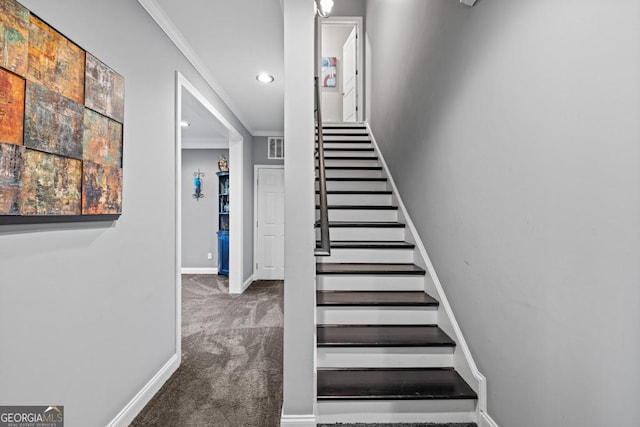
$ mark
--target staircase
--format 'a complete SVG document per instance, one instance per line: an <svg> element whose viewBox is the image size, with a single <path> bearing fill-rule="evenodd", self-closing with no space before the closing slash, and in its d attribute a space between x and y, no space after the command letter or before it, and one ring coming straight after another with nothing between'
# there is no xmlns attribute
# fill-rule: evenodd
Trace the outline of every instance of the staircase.
<svg viewBox="0 0 640 427"><path fill-rule="evenodd" d="M331 256L317 258L317 419L318 423L397 422L476 422L477 394L453 367L456 342L439 327L439 302L425 292L426 271L416 263L419 255L401 218L395 198L365 126L356 123L323 126L331 247Z"/></svg>

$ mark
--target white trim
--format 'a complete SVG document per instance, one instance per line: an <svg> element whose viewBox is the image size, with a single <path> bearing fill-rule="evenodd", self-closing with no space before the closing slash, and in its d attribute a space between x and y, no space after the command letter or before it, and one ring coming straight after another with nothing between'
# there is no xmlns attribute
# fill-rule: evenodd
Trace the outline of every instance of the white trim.
<svg viewBox="0 0 640 427"><path fill-rule="evenodd" d="M286 415L282 414L280 427L316 427L316 419L315 415Z"/></svg>
<svg viewBox="0 0 640 427"><path fill-rule="evenodd" d="M364 54L364 42L363 17L355 16L334 16L327 18L321 18L321 26L342 25L356 25L357 45L357 105L358 111L356 117L356 123L364 122L364 106L363 102L364 98ZM321 70L318 70L317 73L321 74ZM322 56L320 51L320 57ZM319 67L321 66L319 62Z"/></svg>
<svg viewBox="0 0 640 427"><path fill-rule="evenodd" d="M211 138L184 138L181 145L182 149L229 149L229 139Z"/></svg>
<svg viewBox="0 0 640 427"><path fill-rule="evenodd" d="M180 363L180 357L175 353L169 360L153 377L112 420L106 427L121 427L128 426L142 410L146 405L160 389L163 385L179 367Z"/></svg>
<svg viewBox="0 0 640 427"><path fill-rule="evenodd" d="M485 412L481 410L480 415L480 420L479 427L499 427L497 423Z"/></svg>
<svg viewBox="0 0 640 427"><path fill-rule="evenodd" d="M243 283L241 292L239 293L242 293L253 283L254 279L254 274L250 275L244 283Z"/></svg>
<svg viewBox="0 0 640 427"><path fill-rule="evenodd" d="M282 130L277 130L273 131L267 130L257 130L252 133L253 136L266 137L271 137L269 136L276 137L284 137L284 131Z"/></svg>
<svg viewBox="0 0 640 427"><path fill-rule="evenodd" d="M464 378L466 376L464 371L460 372L462 367L468 369L477 383L478 402L476 411L478 420L482 412L486 412L487 404L486 378L480 373L474 360L450 305L438 276L417 230L411 219L401 198L397 187L378 145L369 123L365 122L366 126L382 166L386 174L389 183L397 200L397 203L406 223L406 225L413 237L416 247L424 261L430 277L435 287L440 305L447 317L454 334L457 349L461 350L467 366L456 366L456 359L454 356L454 366ZM472 388L476 388L471 384Z"/></svg>
<svg viewBox="0 0 640 427"><path fill-rule="evenodd" d="M217 94L220 98L230 109L249 132L253 134L252 128L248 125L248 121L243 111L232 101L231 97L227 94L208 68L175 25L155 0L138 0L138 2L165 33L169 38Z"/></svg>
<svg viewBox="0 0 640 427"><path fill-rule="evenodd" d="M187 268L183 267L181 270L181 274L204 274L217 275L218 273L218 268Z"/></svg>
<svg viewBox="0 0 640 427"><path fill-rule="evenodd" d="M254 280L260 280L261 278L256 267L257 262L256 260L258 240L257 237L258 229L257 225L258 215L258 203L257 199L258 195L258 173L259 169L284 169L284 164L278 165L268 164L254 164L254 175L253 196L254 194L253 203L254 208L253 219L253 259L254 257L253 274Z"/></svg>

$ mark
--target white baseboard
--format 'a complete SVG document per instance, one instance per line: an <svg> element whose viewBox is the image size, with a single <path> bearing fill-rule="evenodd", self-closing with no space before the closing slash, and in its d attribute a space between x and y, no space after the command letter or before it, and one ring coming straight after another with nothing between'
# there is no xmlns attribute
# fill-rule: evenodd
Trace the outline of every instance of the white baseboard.
<svg viewBox="0 0 640 427"><path fill-rule="evenodd" d="M181 268L181 274L208 274L217 275L218 273L218 269L214 267L215 268Z"/></svg>
<svg viewBox="0 0 640 427"><path fill-rule="evenodd" d="M480 427L499 427L497 423L485 412L481 412L480 415Z"/></svg>
<svg viewBox="0 0 640 427"><path fill-rule="evenodd" d="M133 398L106 427L125 427L129 425L142 410L145 406L160 389L162 386L178 368L180 364L180 359L176 353L169 360L156 374Z"/></svg>
<svg viewBox="0 0 640 427"><path fill-rule="evenodd" d="M248 277L246 281L243 283L241 293L242 293L253 283L254 279L254 275L252 273L252 275Z"/></svg>
<svg viewBox="0 0 640 427"><path fill-rule="evenodd" d="M282 414L280 427L316 427L316 417L313 415L286 415Z"/></svg>

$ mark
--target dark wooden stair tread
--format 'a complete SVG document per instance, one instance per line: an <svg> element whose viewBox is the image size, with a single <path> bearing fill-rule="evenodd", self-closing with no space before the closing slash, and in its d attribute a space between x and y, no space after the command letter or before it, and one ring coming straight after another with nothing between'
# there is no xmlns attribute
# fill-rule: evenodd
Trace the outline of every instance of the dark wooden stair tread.
<svg viewBox="0 0 640 427"><path fill-rule="evenodd" d="M455 347L455 342L436 325L319 325L317 329L317 347L445 347Z"/></svg>
<svg viewBox="0 0 640 427"><path fill-rule="evenodd" d="M372 156L326 156L325 154L325 160L378 160L378 157Z"/></svg>
<svg viewBox="0 0 640 427"><path fill-rule="evenodd" d="M326 124L321 128L326 129L348 129L361 130L365 130L367 126L362 125L358 126L359 125L354 126L334 125L328 124Z"/></svg>
<svg viewBox="0 0 640 427"><path fill-rule="evenodd" d="M328 189L327 194L376 194L391 195L393 191L387 190L329 190ZM316 194L318 194L321 192L317 189Z"/></svg>
<svg viewBox="0 0 640 427"><path fill-rule="evenodd" d="M318 400L341 400L345 399L360 400L388 400L453 399L477 399L477 395L453 368L401 368L389 369L379 368L357 369L333 368L335 369L318 369L317 376L317 394Z"/></svg>
<svg viewBox="0 0 640 427"><path fill-rule="evenodd" d="M413 264L390 264L376 263L372 264L368 263L316 263L316 270L317 274L364 274L387 275L425 275L425 270L418 266Z"/></svg>
<svg viewBox="0 0 640 427"><path fill-rule="evenodd" d="M388 178L378 177L328 177L327 176L326 181L342 181L346 182L351 181L355 181L359 182L363 181L367 181L386 182ZM316 177L316 182L320 179Z"/></svg>
<svg viewBox="0 0 640 427"><path fill-rule="evenodd" d="M328 205L328 209L349 210L353 209L354 210L398 210L398 206L376 205ZM316 209L319 209L321 207L318 205L316 205Z"/></svg>
<svg viewBox="0 0 640 427"><path fill-rule="evenodd" d="M323 133L323 137L330 136L338 136L343 137L347 136L366 137L370 135L366 132L358 131L360 132L339 132Z"/></svg>
<svg viewBox="0 0 640 427"><path fill-rule="evenodd" d="M375 222L377 221L365 222L333 221L329 223L329 227L338 228L405 228L405 224L396 222ZM316 227L320 227L319 223L316 223Z"/></svg>
<svg viewBox="0 0 640 427"><path fill-rule="evenodd" d="M438 301L424 292L418 291L316 291L316 302L318 306L373 306L394 307L399 306L414 307L418 306L423 307L436 307L439 305Z"/></svg>
<svg viewBox="0 0 640 427"><path fill-rule="evenodd" d="M343 152L347 151L364 152L371 152L375 151L373 147L356 147L352 148L346 147L340 147L338 148L324 148L325 153L326 152Z"/></svg>
<svg viewBox="0 0 640 427"><path fill-rule="evenodd" d="M415 245L414 244L402 241L330 241L330 248L343 249L414 249ZM319 246L321 242L317 241L315 245Z"/></svg>
<svg viewBox="0 0 640 427"><path fill-rule="evenodd" d="M325 166L325 169L330 170L382 170L382 166ZM318 167L315 168L318 169Z"/></svg>
<svg viewBox="0 0 640 427"><path fill-rule="evenodd" d="M370 139L364 140L359 139L359 140L336 139L329 140L323 139L324 144L325 143L348 143L371 144L372 141ZM334 136L336 135L331 135Z"/></svg>

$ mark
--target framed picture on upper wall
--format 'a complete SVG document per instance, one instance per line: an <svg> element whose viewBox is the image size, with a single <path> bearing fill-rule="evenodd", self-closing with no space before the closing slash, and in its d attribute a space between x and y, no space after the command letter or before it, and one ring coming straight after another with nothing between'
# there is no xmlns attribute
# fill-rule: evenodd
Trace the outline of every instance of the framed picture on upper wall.
<svg viewBox="0 0 640 427"><path fill-rule="evenodd" d="M335 88L337 80L337 57L322 57L322 87L330 87Z"/></svg>

